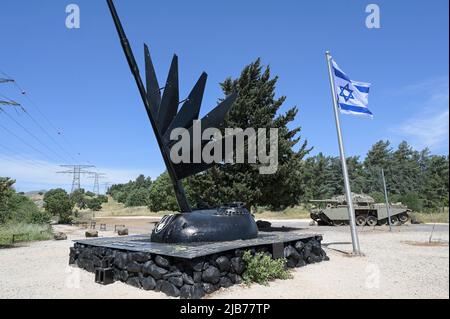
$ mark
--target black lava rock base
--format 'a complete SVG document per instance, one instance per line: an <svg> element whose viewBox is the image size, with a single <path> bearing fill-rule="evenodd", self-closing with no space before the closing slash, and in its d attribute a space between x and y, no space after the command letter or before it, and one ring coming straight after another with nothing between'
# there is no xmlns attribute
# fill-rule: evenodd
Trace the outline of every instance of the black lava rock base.
<svg viewBox="0 0 450 319"><path fill-rule="evenodd" d="M74 265L93 273L99 268L112 269L115 281L121 281L137 288L162 292L169 296L190 299L198 299L221 288L227 288L243 281L242 277L246 266L242 258L245 250L250 250L253 254L257 252L264 252L273 256L272 245L266 245L233 250L193 259L187 259L164 256L145 252L138 252L93 246L77 243L70 250L69 264ZM330 260L321 246L322 236L316 236L306 239L284 243L284 256L286 260L286 267L290 268L306 266L308 264Z"/></svg>

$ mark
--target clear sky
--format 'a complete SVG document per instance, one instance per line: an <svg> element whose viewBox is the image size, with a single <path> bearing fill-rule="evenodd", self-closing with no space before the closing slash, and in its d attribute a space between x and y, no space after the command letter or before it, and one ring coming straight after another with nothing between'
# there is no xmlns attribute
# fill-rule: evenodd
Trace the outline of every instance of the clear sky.
<svg viewBox="0 0 450 319"><path fill-rule="evenodd" d="M324 51L330 50L338 64L352 79L372 83L369 106L374 115L373 120L342 115L342 123L347 154L364 156L372 144L381 139L390 139L395 147L403 139L418 149L429 147L434 154L448 154L448 77L449 37L448 0L416 1L376 1L381 10L381 29L369 29L365 26L367 1L346 0L336 1L257 0L135 1L116 0L116 5L138 62L143 70L143 42L149 44L160 83L164 83L173 52L179 55L181 98L185 97L203 70L209 74L202 110L203 115L214 106L222 94L218 83L230 76L237 77L244 66L259 57L279 78L277 94L288 96L283 111L294 104L301 110L292 126L302 126L302 135L314 149L313 154L337 155L338 151ZM20 102L71 156L67 155L24 114L9 109L8 114L24 126L54 151L47 149L4 114L0 114L0 123L39 149L46 157L26 145L0 128L0 176L11 176L17 180L17 188L24 191L59 186L70 187L71 177L55 174L58 164L71 164L75 161L95 164L99 171L107 173L109 182L125 181L141 173L155 177L165 169L141 101L123 54L105 0L44 1L2 0L0 6L0 70L17 80L31 101L12 84L0 84L0 94ZM66 6L71 3L79 5L81 12L81 29L66 29ZM47 123L46 118L59 128L65 138L60 137ZM84 178L83 183L87 189L92 181Z"/></svg>

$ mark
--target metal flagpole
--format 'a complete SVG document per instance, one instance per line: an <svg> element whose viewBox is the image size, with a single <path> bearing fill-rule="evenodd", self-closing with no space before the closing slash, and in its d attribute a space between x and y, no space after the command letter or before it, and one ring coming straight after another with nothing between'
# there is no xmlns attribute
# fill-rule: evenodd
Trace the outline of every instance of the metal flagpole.
<svg viewBox="0 0 450 319"><path fill-rule="evenodd" d="M340 124L340 120L338 108L333 74L332 69L332 58L329 51L327 51L326 56L332 96L333 106L339 146L340 156L343 174L346 199L348 205L348 209L349 221L351 233L353 249L353 253L357 255L361 254L358 236L356 227L354 211L348 174L345 154L344 149Z"/></svg>
<svg viewBox="0 0 450 319"><path fill-rule="evenodd" d="M388 198L386 183L385 178L384 171L383 167L381 170L383 183L384 191L386 206L387 214L388 218L388 222L390 231L392 231L391 219L390 208Z"/></svg>

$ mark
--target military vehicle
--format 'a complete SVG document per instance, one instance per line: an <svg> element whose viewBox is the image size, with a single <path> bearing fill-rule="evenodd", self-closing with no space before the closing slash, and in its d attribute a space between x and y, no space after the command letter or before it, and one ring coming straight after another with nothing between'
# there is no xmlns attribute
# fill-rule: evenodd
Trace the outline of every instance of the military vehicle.
<svg viewBox="0 0 450 319"><path fill-rule="evenodd" d="M311 218L319 224L317 225L345 225L349 223L348 212L348 208L345 196L341 195L323 200L311 200L310 202L314 204L310 214ZM369 226L384 225L388 223L388 215L385 203L375 203L375 200L371 197L367 195L352 193L352 196L356 219L355 219L357 226ZM400 225L406 223L409 219L409 215L410 209L400 203L389 204L392 225Z"/></svg>

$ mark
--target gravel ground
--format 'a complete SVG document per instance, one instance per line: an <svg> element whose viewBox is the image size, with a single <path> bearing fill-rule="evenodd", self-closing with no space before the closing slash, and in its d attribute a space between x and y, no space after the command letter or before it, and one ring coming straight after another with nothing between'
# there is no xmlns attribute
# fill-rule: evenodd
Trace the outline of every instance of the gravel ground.
<svg viewBox="0 0 450 319"><path fill-rule="evenodd" d="M207 298L253 298L257 299L266 298L449 298L449 225L436 225L433 237L434 245L426 245L433 225L407 225L395 227L391 233L384 227L359 229L360 244L365 257L351 257L344 252L351 252L350 236L347 227L323 227L309 226L307 221L300 220L274 221L274 226L286 226L296 228L298 232L314 232L323 234L326 249L331 261L312 265L292 271L293 279L273 281L267 286L254 285L248 286L242 285L220 290ZM68 233L69 240L37 242L14 248L0 249L0 298L169 298L161 293L140 290L119 282L106 286L95 284L93 274L68 266L68 253L73 239L82 238L85 231L74 227L56 226L56 230ZM131 220L123 219L117 222L129 226L131 234L140 233L150 225L149 220L135 217ZM115 235L110 230L99 234L105 237Z"/></svg>

